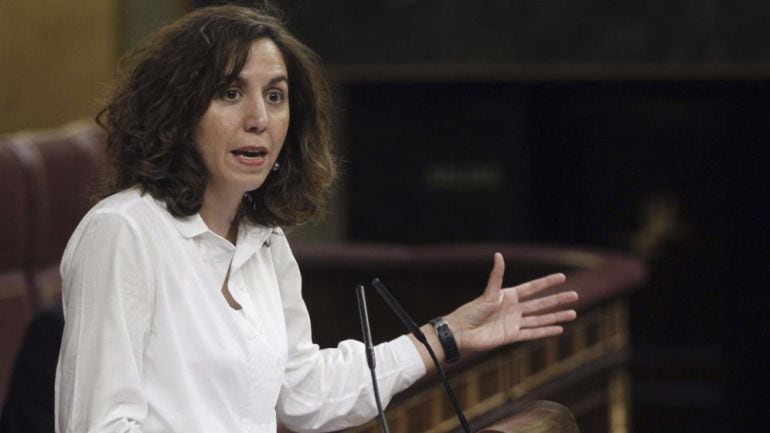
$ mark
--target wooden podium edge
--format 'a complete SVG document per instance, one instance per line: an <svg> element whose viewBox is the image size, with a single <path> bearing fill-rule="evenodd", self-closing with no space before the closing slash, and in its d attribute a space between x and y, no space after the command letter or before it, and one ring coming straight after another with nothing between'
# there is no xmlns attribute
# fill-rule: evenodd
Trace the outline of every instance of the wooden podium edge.
<svg viewBox="0 0 770 433"><path fill-rule="evenodd" d="M578 433L579 431L575 418L569 409L563 405L552 401L542 400L529 403L522 408L522 410L511 416L490 426L477 431L477 433Z"/></svg>

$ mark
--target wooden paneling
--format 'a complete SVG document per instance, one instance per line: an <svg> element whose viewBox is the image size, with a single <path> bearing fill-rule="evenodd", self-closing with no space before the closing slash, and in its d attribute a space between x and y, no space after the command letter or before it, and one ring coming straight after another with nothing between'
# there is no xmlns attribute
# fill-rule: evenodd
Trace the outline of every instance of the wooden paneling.
<svg viewBox="0 0 770 433"><path fill-rule="evenodd" d="M73 2L59 2L47 0L7 0L0 3L0 95L0 133L25 129L56 126L78 118L92 117L96 114L99 96L112 77L118 55L119 25L119 0L85 0Z"/></svg>
<svg viewBox="0 0 770 433"><path fill-rule="evenodd" d="M490 358L454 372L450 381L465 414L478 428L516 413L525 403L545 398L563 402L574 414L580 427L592 427L584 431L616 433L627 433L629 429L629 379L625 366L629 348L627 309L624 301L619 300L583 312L577 321L567 326L564 334L558 337L524 343L499 350ZM406 391L404 396L390 405L387 415L392 431L402 433L448 433L459 429L459 423L440 384L436 383L418 392ZM350 429L347 433L377 433L380 425L374 420L364 425ZM597 328L594 338L585 339L590 328Z"/></svg>

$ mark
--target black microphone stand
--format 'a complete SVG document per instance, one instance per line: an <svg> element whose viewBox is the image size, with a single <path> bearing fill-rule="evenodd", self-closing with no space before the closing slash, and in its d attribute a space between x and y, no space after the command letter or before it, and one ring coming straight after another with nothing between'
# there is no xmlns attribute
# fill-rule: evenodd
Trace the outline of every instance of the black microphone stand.
<svg viewBox="0 0 770 433"><path fill-rule="evenodd" d="M463 429L467 433L472 433L471 428L464 414L450 385L444 370L436 355L419 327L409 316L379 279L375 278L372 282L373 286L410 332L419 341L425 346L435 366L444 387L448 395Z"/></svg>
<svg viewBox="0 0 770 433"><path fill-rule="evenodd" d="M357 285L356 290L358 304L358 308L362 331L365 347L367 362L370 370L373 387L375 401L377 406L380 425L383 433L389 433L388 425L385 418L378 387L378 382L376 376L375 367L376 363L374 353L367 308L363 285Z"/></svg>

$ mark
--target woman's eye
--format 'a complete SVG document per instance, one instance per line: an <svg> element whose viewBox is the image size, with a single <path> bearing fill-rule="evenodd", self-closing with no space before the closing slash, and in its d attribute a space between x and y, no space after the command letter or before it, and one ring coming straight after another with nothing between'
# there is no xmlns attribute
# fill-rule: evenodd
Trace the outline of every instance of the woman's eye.
<svg viewBox="0 0 770 433"><path fill-rule="evenodd" d="M284 96L283 92L277 90L273 90L273 91L268 92L267 97L268 101L272 103L279 103L283 101L284 97Z"/></svg>
<svg viewBox="0 0 770 433"><path fill-rule="evenodd" d="M222 95L223 99L232 101L238 99L240 95L240 92L236 89L229 89L224 91Z"/></svg>

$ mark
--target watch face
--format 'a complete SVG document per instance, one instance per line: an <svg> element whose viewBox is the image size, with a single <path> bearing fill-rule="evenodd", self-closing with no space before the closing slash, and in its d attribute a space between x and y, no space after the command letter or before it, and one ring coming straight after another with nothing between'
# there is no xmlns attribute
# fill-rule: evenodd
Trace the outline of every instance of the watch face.
<svg viewBox="0 0 770 433"><path fill-rule="evenodd" d="M447 323L442 316L437 318L433 319L429 322L434 326L434 328L444 327L445 326L449 327Z"/></svg>

